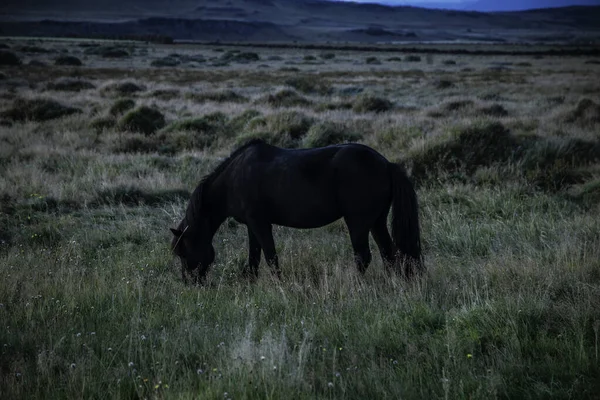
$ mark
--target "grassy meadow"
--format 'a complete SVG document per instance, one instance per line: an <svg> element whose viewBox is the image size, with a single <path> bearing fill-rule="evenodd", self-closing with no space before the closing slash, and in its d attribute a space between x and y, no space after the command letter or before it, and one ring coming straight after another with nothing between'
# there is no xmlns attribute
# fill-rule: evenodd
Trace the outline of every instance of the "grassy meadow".
<svg viewBox="0 0 600 400"><path fill-rule="evenodd" d="M277 399L281 398L408 399L584 399L600 397L600 59L584 56L415 54L368 51L146 44L142 43L3 39L0 48L0 398ZM340 222L315 230L274 229L284 280L276 281L262 261L259 281L249 284L240 274L247 255L245 226L227 220L215 237L216 259L205 286L184 286L169 247L170 231L182 216L189 195L201 178L239 145L254 137L285 147L312 147L353 140L374 147L392 161L405 163L418 190L427 274L411 283L386 274L373 242L373 262L364 277L357 272L345 226Z"/></svg>

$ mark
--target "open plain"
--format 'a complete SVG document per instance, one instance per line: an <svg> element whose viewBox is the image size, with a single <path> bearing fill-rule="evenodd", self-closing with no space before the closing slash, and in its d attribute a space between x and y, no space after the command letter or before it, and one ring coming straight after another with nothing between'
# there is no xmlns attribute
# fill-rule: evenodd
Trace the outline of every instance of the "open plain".
<svg viewBox="0 0 600 400"><path fill-rule="evenodd" d="M456 46L428 45L437 51L385 51L323 46L319 48L206 45L164 45L135 42L17 39L1 40L0 63L0 398L181 398L250 399L254 398L563 399L598 398L600 387L600 57L557 54L537 46L480 46L475 54L455 54ZM263 261L258 282L247 283L240 274L247 255L245 227L229 220L215 236L216 260L205 286L184 286L169 247L171 228L181 219L188 198L198 181L239 145L254 137L285 147L312 147L350 141L365 143L408 168L418 193L427 274L411 283L386 274L373 243L374 261L364 277L357 273L346 229L341 221L316 230L274 229L284 280L274 279Z"/></svg>

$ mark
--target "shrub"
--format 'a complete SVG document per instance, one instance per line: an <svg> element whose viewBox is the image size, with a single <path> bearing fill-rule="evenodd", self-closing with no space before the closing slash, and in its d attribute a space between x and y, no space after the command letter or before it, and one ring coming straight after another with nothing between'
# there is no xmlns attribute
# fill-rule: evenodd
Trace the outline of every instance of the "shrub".
<svg viewBox="0 0 600 400"><path fill-rule="evenodd" d="M126 131L143 133L149 135L154 133L165 126L165 119L163 114L158 110L154 108L146 106L141 107L129 112L120 120L119 125L120 130Z"/></svg>
<svg viewBox="0 0 600 400"><path fill-rule="evenodd" d="M457 64L456 61L450 59L448 60L444 60L443 63L444 65L448 65L448 66L452 65L456 65Z"/></svg>
<svg viewBox="0 0 600 400"><path fill-rule="evenodd" d="M220 112L203 115L202 117L177 121L165 128L161 134L164 139L166 146L174 150L195 149L203 149L212 145L221 136L229 136L228 119L226 115Z"/></svg>
<svg viewBox="0 0 600 400"><path fill-rule="evenodd" d="M531 63L527 62L520 62L516 64L516 66L525 67L531 67L532 65Z"/></svg>
<svg viewBox="0 0 600 400"><path fill-rule="evenodd" d="M174 122L164 129L164 133L170 133L180 131L186 131L198 133L200 134L215 135L220 132L224 131L225 123L221 118L216 118L211 115L201 117L182 120Z"/></svg>
<svg viewBox="0 0 600 400"><path fill-rule="evenodd" d="M299 91L306 94L312 94L314 93L324 95L330 94L332 90L331 86L324 82L313 77L293 77L295 78L290 78L285 81L286 85L290 86Z"/></svg>
<svg viewBox="0 0 600 400"><path fill-rule="evenodd" d="M92 46L94 47L89 47L84 50L84 54L89 55L97 55L106 58L120 58L129 57L130 53L124 49L120 47L116 46Z"/></svg>
<svg viewBox="0 0 600 400"><path fill-rule="evenodd" d="M156 138L147 137L142 135L132 135L119 140L113 145L112 150L117 153L150 153L154 152L159 151L160 147L159 143L157 142Z"/></svg>
<svg viewBox="0 0 600 400"><path fill-rule="evenodd" d="M106 92L113 92L120 96L126 96L134 94L145 90L145 87L137 84L134 82L128 81L124 81L126 82L121 82L112 84L107 86L103 89Z"/></svg>
<svg viewBox="0 0 600 400"><path fill-rule="evenodd" d="M335 58L336 57L335 53L329 52L324 52L319 55L319 57L325 60L330 60Z"/></svg>
<svg viewBox="0 0 600 400"><path fill-rule="evenodd" d="M461 110L466 108L471 107L475 104L472 100L455 100L457 101L452 101L448 102L443 105L443 110L449 112L453 112Z"/></svg>
<svg viewBox="0 0 600 400"><path fill-rule="evenodd" d="M304 61L315 61L317 58L315 56L311 55L305 55L303 58Z"/></svg>
<svg viewBox="0 0 600 400"><path fill-rule="evenodd" d="M565 115L565 121L571 123L575 123L581 125L591 125L595 124L600 123L600 105L596 103L593 100L586 98L580 100L574 109Z"/></svg>
<svg viewBox="0 0 600 400"><path fill-rule="evenodd" d="M19 57L14 53L9 51L1 50L0 51L0 65L5 66L17 66L21 64L21 61Z"/></svg>
<svg viewBox="0 0 600 400"><path fill-rule="evenodd" d="M233 50L225 53L221 56L221 60L225 62L232 62L245 63L259 61L261 57L257 53L253 52L242 52Z"/></svg>
<svg viewBox="0 0 600 400"><path fill-rule="evenodd" d="M500 117L508 116L508 112L502 105L498 104L493 104L493 105L485 107L479 108L479 112L487 116Z"/></svg>
<svg viewBox="0 0 600 400"><path fill-rule="evenodd" d="M436 80L434 83L434 87L441 90L450 88L455 86L453 82L449 80L439 79L441 80Z"/></svg>
<svg viewBox="0 0 600 400"><path fill-rule="evenodd" d="M43 48L39 46L31 45L24 45L19 48L19 50L25 53L36 53L41 54L48 53L51 51L50 50Z"/></svg>
<svg viewBox="0 0 600 400"><path fill-rule="evenodd" d="M180 94L179 90L175 89L158 89L151 92L150 96L161 100L165 100L165 101L174 99L180 96Z"/></svg>
<svg viewBox="0 0 600 400"><path fill-rule="evenodd" d="M507 160L512 154L517 144L516 140L502 124L494 122L492 123L474 124L463 129L454 134L452 138L444 142L430 146L422 152L414 154L410 157L413 166L412 171L413 177L418 180L425 180L437 177L439 172L453 172L464 170L471 175L479 166L488 166L494 163Z"/></svg>
<svg viewBox="0 0 600 400"><path fill-rule="evenodd" d="M127 98L122 98L124 99L119 99L115 101L109 110L109 114L112 116L119 116L134 108L135 106L135 101L131 99Z"/></svg>
<svg viewBox="0 0 600 400"><path fill-rule="evenodd" d="M1 116L13 121L25 121L29 120L39 122L55 119L81 112L79 109L72 107L66 106L52 99L38 98L34 99L17 99L14 103L12 108L2 113Z"/></svg>
<svg viewBox="0 0 600 400"><path fill-rule="evenodd" d="M360 95L353 103L352 109L356 112L362 113L369 112L383 112L388 111L393 108L393 103L387 99L370 95Z"/></svg>
<svg viewBox="0 0 600 400"><path fill-rule="evenodd" d="M154 67L175 67L181 64L181 62L179 59L172 57L164 57L152 61L150 65Z"/></svg>
<svg viewBox="0 0 600 400"><path fill-rule="evenodd" d="M209 102L207 101L222 103L226 102L239 103L247 102L249 100L245 97L232 90L222 90L220 91L200 93L192 93L187 96L193 100L199 102Z"/></svg>
<svg viewBox="0 0 600 400"><path fill-rule="evenodd" d="M361 135L357 133L349 131L346 126L338 122L333 122L328 121L315 124L311 127L302 142L303 146L311 148L317 147L321 147L344 142L357 141L361 139Z"/></svg>
<svg viewBox="0 0 600 400"><path fill-rule="evenodd" d="M283 112L277 113L270 115L265 118L267 130L271 131L278 135L284 135L289 137L290 141L293 141L302 138L307 133L314 121L315 120L300 112L294 111L285 111Z"/></svg>
<svg viewBox="0 0 600 400"><path fill-rule="evenodd" d="M386 59L386 61L393 62L401 62L402 60L402 58L398 56L393 56L395 57L390 57Z"/></svg>
<svg viewBox="0 0 600 400"><path fill-rule="evenodd" d="M86 80L75 78L61 78L57 80L48 84L47 87L49 90L62 91L72 91L77 92L83 90L88 90L93 89L97 86Z"/></svg>
<svg viewBox="0 0 600 400"><path fill-rule="evenodd" d="M55 61L55 65L60 66L81 66L83 65L82 61L78 58L73 56L58 56Z"/></svg>
<svg viewBox="0 0 600 400"><path fill-rule="evenodd" d="M273 107L285 107L304 106L308 106L311 102L307 99L300 95L296 92L292 90L281 90L281 91L268 95L260 100L259 101L263 102Z"/></svg>
<svg viewBox="0 0 600 400"><path fill-rule="evenodd" d="M29 66L38 67L45 67L48 65L44 62L39 60L30 60L28 64Z"/></svg>
<svg viewBox="0 0 600 400"><path fill-rule="evenodd" d="M381 64L380 60L376 57L372 56L365 58L365 63L368 64Z"/></svg>
<svg viewBox="0 0 600 400"><path fill-rule="evenodd" d="M421 61L421 57L419 56L413 55L409 55L405 57L405 61L410 62L419 62Z"/></svg>
<svg viewBox="0 0 600 400"><path fill-rule="evenodd" d="M115 127L117 123L116 119L113 117L100 117L91 121L90 125L90 129L91 128L98 132L101 132Z"/></svg>
<svg viewBox="0 0 600 400"><path fill-rule="evenodd" d="M245 130L249 122L253 119L261 116L261 113L253 109L249 109L240 114L233 118L231 120L228 124L228 130L234 133Z"/></svg>

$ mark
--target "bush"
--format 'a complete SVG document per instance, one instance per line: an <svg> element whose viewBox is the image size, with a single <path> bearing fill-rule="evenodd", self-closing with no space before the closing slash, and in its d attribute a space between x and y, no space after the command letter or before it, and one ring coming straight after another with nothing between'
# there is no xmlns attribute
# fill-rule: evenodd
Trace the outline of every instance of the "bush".
<svg viewBox="0 0 600 400"><path fill-rule="evenodd" d="M498 104L493 104L493 105L485 107L479 108L479 112L487 116L500 117L508 116L508 112L502 105Z"/></svg>
<svg viewBox="0 0 600 400"><path fill-rule="evenodd" d="M202 117L182 120L174 122L164 129L164 133L170 133L180 131L186 131L213 136L225 132L226 128L227 118L223 113L214 113Z"/></svg>
<svg viewBox="0 0 600 400"><path fill-rule="evenodd" d="M89 47L84 50L84 54L89 55L97 55L106 58L122 58L130 56L129 52L122 48L117 46L92 46L94 47Z"/></svg>
<svg viewBox="0 0 600 400"><path fill-rule="evenodd" d="M221 57L222 62L235 62L242 63L255 62L260 60L260 56L254 52L243 52L233 50L224 53Z"/></svg>
<svg viewBox="0 0 600 400"><path fill-rule="evenodd" d="M72 107L66 106L54 100L42 98L38 98L34 99L17 99L14 103L12 108L0 114L3 117L13 121L32 121L41 122L59 118L81 112L79 109Z"/></svg>
<svg viewBox="0 0 600 400"><path fill-rule="evenodd" d="M284 107L307 106L311 104L309 100L300 95L296 92L292 90L282 90L276 93L268 95L260 100L259 101L263 102L273 107Z"/></svg>
<svg viewBox="0 0 600 400"><path fill-rule="evenodd" d="M150 135L161 129L165 126L165 119L163 114L158 110L154 108L146 106L143 106L129 112L119 121L119 129L123 131L138 132L143 133L146 135Z"/></svg>
<svg viewBox="0 0 600 400"><path fill-rule="evenodd" d="M180 94L179 90L175 89L158 89L153 91L150 95L152 97L165 101L174 99L180 96Z"/></svg>
<svg viewBox="0 0 600 400"><path fill-rule="evenodd" d="M75 78L61 78L57 80L48 84L47 87L49 90L62 91L69 91L78 92L84 90L88 90L96 88L96 86L90 82L86 80Z"/></svg>
<svg viewBox="0 0 600 400"><path fill-rule="evenodd" d="M365 63L368 64L381 64L380 60L376 57L372 56L365 58Z"/></svg>
<svg viewBox="0 0 600 400"><path fill-rule="evenodd" d="M141 135L134 135L118 140L113 146L111 151L118 153L151 153L159 151L160 145L155 138L148 137Z"/></svg>
<svg viewBox="0 0 600 400"><path fill-rule="evenodd" d="M181 62L179 59L172 57L164 57L152 61L150 65L154 67L175 67L181 64Z"/></svg>
<svg viewBox="0 0 600 400"><path fill-rule="evenodd" d="M565 121L571 123L575 123L579 125L592 125L600 123L600 105L596 103L593 100L586 98L580 100L574 109L565 115Z"/></svg>
<svg viewBox="0 0 600 400"><path fill-rule="evenodd" d="M516 140L502 124L494 122L495 123L474 124L459 131L450 139L442 143L432 145L420 153L414 154L410 157L413 165L412 172L413 177L418 180L426 180L437 177L440 172L452 173L463 169L468 174L472 174L479 166L489 166L494 163L507 160L512 154L517 144Z"/></svg>
<svg viewBox="0 0 600 400"><path fill-rule="evenodd" d="M318 56L324 60L330 60L335 58L336 57L335 53L329 52L324 52L326 53L322 53Z"/></svg>
<svg viewBox="0 0 600 400"><path fill-rule="evenodd" d="M419 56L413 55L409 55L405 57L405 61L410 62L419 62L421 61L421 57Z"/></svg>
<svg viewBox="0 0 600 400"><path fill-rule="evenodd" d="M317 58L315 56L311 55L306 55L303 57L304 61L315 61Z"/></svg>
<svg viewBox="0 0 600 400"><path fill-rule="evenodd" d="M456 61L450 59L448 60L444 60L443 63L444 65L448 65L448 66L452 65L456 65L457 64Z"/></svg>
<svg viewBox="0 0 600 400"><path fill-rule="evenodd" d="M122 82L116 83L106 86L103 90L107 92L113 92L120 96L128 96L145 90L145 87L129 81Z"/></svg>
<svg viewBox="0 0 600 400"><path fill-rule="evenodd" d="M449 80L439 79L441 80L436 80L434 83L434 87L441 90L451 88L455 86L453 82Z"/></svg>
<svg viewBox="0 0 600 400"><path fill-rule="evenodd" d="M353 103L352 109L356 112L360 113L371 112L383 112L391 110L393 107L393 103L387 99L370 95L360 95Z"/></svg>
<svg viewBox="0 0 600 400"><path fill-rule="evenodd" d="M19 48L19 50L25 53L35 53L39 54L50 53L50 50L38 46L32 45L24 45Z"/></svg>
<svg viewBox="0 0 600 400"><path fill-rule="evenodd" d="M330 94L332 90L331 86L324 82L314 77L293 77L295 78L290 78L285 81L286 85L290 86L299 91L306 94L315 94L325 95Z"/></svg>
<svg viewBox="0 0 600 400"><path fill-rule="evenodd" d="M29 66L38 67L45 67L48 65L44 62L39 60L30 60L28 64Z"/></svg>
<svg viewBox="0 0 600 400"><path fill-rule="evenodd" d="M113 117L100 117L91 121L90 126L90 128L94 129L97 132L102 132L106 130L111 129L115 127L117 123L116 119Z"/></svg>
<svg viewBox="0 0 600 400"><path fill-rule="evenodd" d="M232 90L223 90L221 91L210 92L200 93L193 93L186 95L191 99L198 102L214 102L223 103L227 102L238 103L243 103L249 100L244 96L243 96Z"/></svg>
<svg viewBox="0 0 600 400"><path fill-rule="evenodd" d="M19 57L14 53L9 51L1 50L0 51L0 65L5 66L16 66L21 65L21 61Z"/></svg>
<svg viewBox="0 0 600 400"><path fill-rule="evenodd" d="M442 107L444 111L449 112L453 112L461 110L466 108L471 107L474 105L474 101L470 100L455 100L457 101L452 101L445 103Z"/></svg>
<svg viewBox="0 0 600 400"><path fill-rule="evenodd" d="M233 118L231 120L228 124L228 130L234 133L245 130L249 122L253 119L261 116L261 113L253 109L249 109L240 114Z"/></svg>
<svg viewBox="0 0 600 400"><path fill-rule="evenodd" d="M109 114L112 116L119 116L134 108L135 106L135 101L131 99L125 98L121 99L119 99L115 101L109 110Z"/></svg>
<svg viewBox="0 0 600 400"><path fill-rule="evenodd" d="M328 121L322 122L316 124L311 127L302 142L303 146L311 148L320 147L346 142L353 142L361 139L361 135L357 133L348 131L347 127L341 123Z"/></svg>
<svg viewBox="0 0 600 400"><path fill-rule="evenodd" d="M82 61L78 58L73 56L59 56L55 61L55 65L60 66L81 66L83 65Z"/></svg>

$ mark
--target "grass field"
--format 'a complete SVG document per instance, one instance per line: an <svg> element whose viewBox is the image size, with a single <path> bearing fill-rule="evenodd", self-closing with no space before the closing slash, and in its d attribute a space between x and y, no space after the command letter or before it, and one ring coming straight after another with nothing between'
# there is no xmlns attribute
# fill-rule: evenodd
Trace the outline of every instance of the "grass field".
<svg viewBox="0 0 600 400"><path fill-rule="evenodd" d="M176 46L68 41L31 41L5 39L0 59L0 399L63 398L252 398L563 399L600 398L600 82L600 60L588 57L393 54L367 51ZM217 258L204 287L184 286L169 248L170 228L181 219L188 196L200 179L241 143L255 136L285 147L314 146L346 141L360 141L408 167L418 191L427 274L411 283L386 274L373 244L374 261L364 277L357 273L345 227L341 222L316 230L274 229L284 280L276 281L263 263L257 283L247 283L240 274L247 253L245 227L228 220L214 238Z"/></svg>

